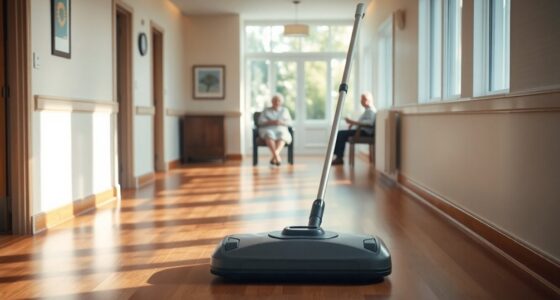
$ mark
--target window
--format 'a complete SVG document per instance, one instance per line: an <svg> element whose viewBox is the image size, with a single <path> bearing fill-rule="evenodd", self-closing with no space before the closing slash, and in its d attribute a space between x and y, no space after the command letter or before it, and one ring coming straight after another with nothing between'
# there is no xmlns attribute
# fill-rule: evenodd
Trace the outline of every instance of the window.
<svg viewBox="0 0 560 300"><path fill-rule="evenodd" d="M479 96L507 92L509 89L510 69L510 0L476 0L475 5L474 54L474 95Z"/></svg>
<svg viewBox="0 0 560 300"><path fill-rule="evenodd" d="M295 52L318 53L344 53L348 50L348 46L352 31L352 25L321 25L310 25L309 30L309 36L302 38L285 37L283 34L284 29L282 25L245 25L245 31L246 51L248 54L259 53L291 53Z"/></svg>
<svg viewBox="0 0 560 300"><path fill-rule="evenodd" d="M441 62L442 56L441 52L442 32L441 0L430 0L429 27L429 76L430 86L429 99L437 99L441 98Z"/></svg>
<svg viewBox="0 0 560 300"><path fill-rule="evenodd" d="M324 153L331 123L339 95L338 90L341 81L352 31L352 23L347 21L317 21L305 22L310 25L309 36L296 38L283 36L283 25L279 22L249 21L244 25L244 82L245 108L247 112L261 111L265 107L270 105L271 94L278 93L284 96L284 104L293 118L293 128L297 133L295 146L298 153L320 154ZM358 101L357 74L362 68L355 61L348 83L349 87L343 109L343 116L356 118L356 111L361 111ZM251 146L251 136L247 135L246 144ZM245 119L247 126L252 126L250 117ZM347 127L343 120L342 125Z"/></svg>
<svg viewBox="0 0 560 300"><path fill-rule="evenodd" d="M436 101L454 99L460 97L461 89L461 0L421 0L419 9L420 13L419 34L420 39L419 44L419 88L420 102L426 103Z"/></svg>
<svg viewBox="0 0 560 300"><path fill-rule="evenodd" d="M445 44L444 53L445 65L443 81L444 86L443 90L445 99L459 98L461 94L461 4L459 0L446 1L445 14Z"/></svg>
<svg viewBox="0 0 560 300"><path fill-rule="evenodd" d="M337 59L332 59L331 62L331 99L332 106L331 111L334 111L339 97L339 88L343 74L345 65L345 59L341 58ZM344 105L341 116L341 122L342 126L347 126L344 120L344 117L357 118L355 111L358 109L356 101L353 100L357 98L356 97L354 92L355 88L354 88L356 80L355 72L351 72L348 81L350 83L348 92L346 95Z"/></svg>
<svg viewBox="0 0 560 300"><path fill-rule="evenodd" d="M269 83L270 65L270 61L266 60L253 60L248 62L248 80L250 95L251 100L252 98L252 105L259 111L264 109L268 105L270 101L269 96L271 93Z"/></svg>
<svg viewBox="0 0 560 300"><path fill-rule="evenodd" d="M283 26L273 24L269 25L249 24L245 26L245 39L247 86L246 84L251 111L260 111L269 104L271 95L278 92L285 97L285 104L294 119L303 117L305 121L327 121L331 116L331 107L336 104L338 97L338 89L342 75L346 54L352 31L352 25L335 23L331 25L316 24L310 26L310 35L305 38L292 38L283 36ZM356 83L354 74L350 74L350 87L346 99L344 109L345 115L352 116L357 100L354 92Z"/></svg>
<svg viewBox="0 0 560 300"><path fill-rule="evenodd" d="M377 79L376 98L377 108L380 109L390 108L393 103L393 18L391 17L382 25L378 32L379 38L377 60Z"/></svg>

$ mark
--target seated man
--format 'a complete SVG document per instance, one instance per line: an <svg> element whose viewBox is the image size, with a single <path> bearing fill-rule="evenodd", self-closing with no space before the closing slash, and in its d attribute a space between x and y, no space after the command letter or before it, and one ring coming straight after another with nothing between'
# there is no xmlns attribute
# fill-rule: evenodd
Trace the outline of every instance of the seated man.
<svg viewBox="0 0 560 300"><path fill-rule="evenodd" d="M348 141L348 139L356 134L356 129L350 129L354 126L360 125L375 126L375 115L376 109L372 102L372 96L370 92L364 92L361 96L361 105L366 109L357 121L347 118L344 119L349 125L349 130L339 130L337 136L334 152L335 156L331 164L334 165L338 165L343 164L343 159L346 142ZM361 136L373 136L375 128L373 127L366 127L361 129Z"/></svg>
<svg viewBox="0 0 560 300"><path fill-rule="evenodd" d="M262 112L258 121L259 129L259 136L265 140L266 144L271 151L272 157L270 164L274 166L280 166L282 161L280 154L285 145L292 143L292 137L288 129L292 122L290 114L287 108L282 105L283 100L282 96L277 94L272 97L272 106L267 108Z"/></svg>

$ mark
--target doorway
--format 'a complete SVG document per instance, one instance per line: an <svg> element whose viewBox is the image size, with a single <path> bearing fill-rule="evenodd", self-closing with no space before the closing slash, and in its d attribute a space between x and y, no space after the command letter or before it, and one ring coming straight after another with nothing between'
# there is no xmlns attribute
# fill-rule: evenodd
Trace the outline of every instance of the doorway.
<svg viewBox="0 0 560 300"><path fill-rule="evenodd" d="M152 46L152 58L153 104L155 111L153 123L154 125L154 170L157 172L167 171L167 167L165 163L164 146L164 98L163 75L163 30L158 26L152 22L151 24Z"/></svg>
<svg viewBox="0 0 560 300"><path fill-rule="evenodd" d="M0 96L0 233L5 233L10 232L11 217L9 212L8 183L7 176L8 172L7 147L8 142L7 135L7 102L6 71L5 64L6 66L5 23L5 5L4 0L0 0L0 87L1 91Z"/></svg>
<svg viewBox="0 0 560 300"><path fill-rule="evenodd" d="M116 30L116 59L115 63L116 67L116 97L119 107L119 112L117 118L118 171L119 185L124 188L134 188L135 184L133 164L133 139L132 122L133 118L132 109L132 55L133 51L132 40L132 15L131 10L117 4L115 18Z"/></svg>

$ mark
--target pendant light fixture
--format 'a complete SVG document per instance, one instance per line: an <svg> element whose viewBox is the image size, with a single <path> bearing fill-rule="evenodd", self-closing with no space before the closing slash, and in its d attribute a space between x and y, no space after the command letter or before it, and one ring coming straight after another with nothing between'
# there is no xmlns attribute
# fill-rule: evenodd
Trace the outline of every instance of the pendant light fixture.
<svg viewBox="0 0 560 300"><path fill-rule="evenodd" d="M295 9L295 23L290 24L286 24L284 27L284 36L291 37L303 37L308 36L309 32L309 26L305 24L299 24L298 21L298 5L300 2L299 0L295 0L291 2L293 2Z"/></svg>

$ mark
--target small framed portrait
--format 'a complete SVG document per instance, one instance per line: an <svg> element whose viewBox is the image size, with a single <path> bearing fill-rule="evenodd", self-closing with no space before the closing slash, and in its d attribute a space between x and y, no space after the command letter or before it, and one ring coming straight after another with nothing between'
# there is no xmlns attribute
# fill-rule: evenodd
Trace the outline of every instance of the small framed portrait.
<svg viewBox="0 0 560 300"><path fill-rule="evenodd" d="M219 100L225 98L225 65L195 65L193 68L193 99L200 99Z"/></svg>
<svg viewBox="0 0 560 300"><path fill-rule="evenodd" d="M70 59L71 57L71 0L51 0L51 34L52 54L58 56Z"/></svg>

